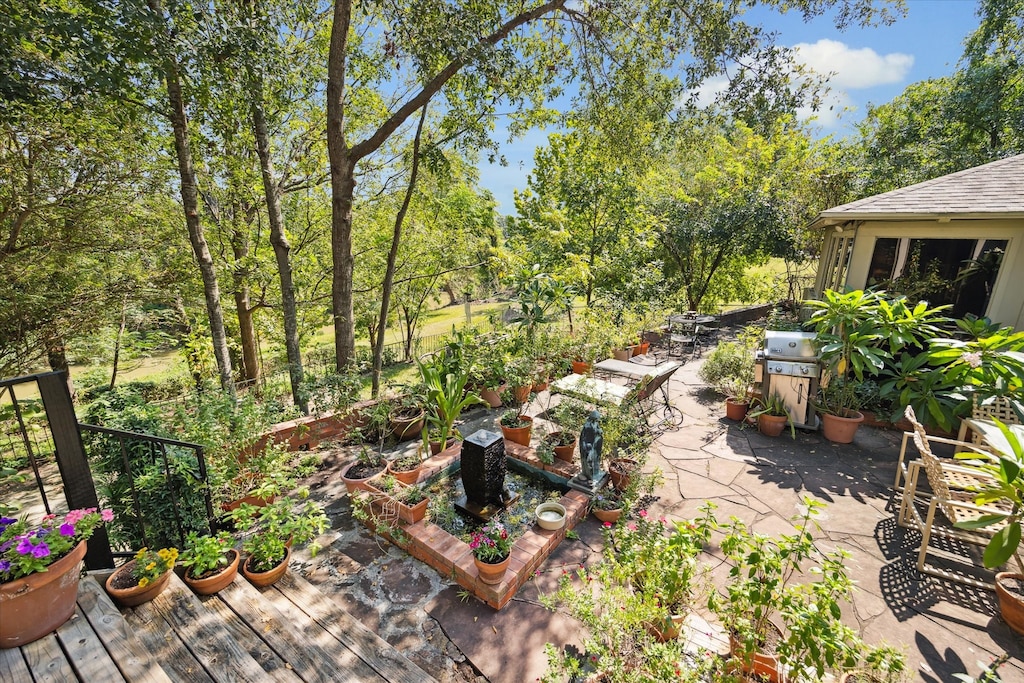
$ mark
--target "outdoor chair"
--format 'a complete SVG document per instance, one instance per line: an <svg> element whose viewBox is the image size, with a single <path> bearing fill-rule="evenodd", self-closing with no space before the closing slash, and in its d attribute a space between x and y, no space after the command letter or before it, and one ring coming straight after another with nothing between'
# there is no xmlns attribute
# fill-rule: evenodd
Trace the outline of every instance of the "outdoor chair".
<svg viewBox="0 0 1024 683"><path fill-rule="evenodd" d="M667 327L667 348L669 356L682 358L687 355L694 357L700 355L701 341L698 331L698 324L695 318L685 314L669 316Z"/></svg>
<svg viewBox="0 0 1024 683"><path fill-rule="evenodd" d="M631 386L577 374L572 374L554 381L550 388L552 394L560 394L576 398L598 406L608 406L631 409L653 431L681 424L683 417L682 412L671 404L668 386L670 378L681 365L677 363L663 363L656 367L661 370L652 374L653 368L647 368L648 372L635 384ZM661 408L662 418L653 428L649 424L649 417Z"/></svg>
<svg viewBox="0 0 1024 683"><path fill-rule="evenodd" d="M1024 408L1007 397L997 396L981 402L976 394L973 396L971 420L999 421L1006 425L1021 424L1020 414L1024 412ZM982 445L982 437L978 432L970 429L969 420L962 420L957 438L960 442L965 442L968 431L971 432L970 443L977 447Z"/></svg>
<svg viewBox="0 0 1024 683"><path fill-rule="evenodd" d="M900 525L920 531L922 538L917 560L918 572L981 588L992 589L993 581L983 581L967 574L933 564L929 560L929 555L963 564L966 560L976 569L977 563L968 556L950 551L950 541L984 547L1003 526L994 524L975 530L958 529L953 525L959 522L972 521L987 515L1009 513L1012 507L1009 501L979 506L973 502L977 491L993 481L983 472L935 456L929 444L937 439L927 436L912 409L907 407L906 416L913 426L913 431L909 433L919 452L921 458L905 465L906 486L901 502L898 521ZM1014 555L1019 570L1024 572L1024 564L1019 555ZM920 475L923 470L925 477L922 482Z"/></svg>

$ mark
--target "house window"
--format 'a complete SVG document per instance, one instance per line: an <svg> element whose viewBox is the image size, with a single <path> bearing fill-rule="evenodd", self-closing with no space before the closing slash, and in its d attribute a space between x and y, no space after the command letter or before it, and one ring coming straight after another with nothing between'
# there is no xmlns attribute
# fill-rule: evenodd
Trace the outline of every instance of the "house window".
<svg viewBox="0 0 1024 683"><path fill-rule="evenodd" d="M845 285L846 274L852 254L854 236L854 232L848 231L844 233L834 233L829 241L825 256L821 282L818 288L822 292L829 289L842 291Z"/></svg>
<svg viewBox="0 0 1024 683"><path fill-rule="evenodd" d="M962 317L969 313L984 317L1007 242L1001 240L880 238L876 241L870 265L866 286L884 289L905 295L912 300L925 300L934 306L951 303L953 316Z"/></svg>

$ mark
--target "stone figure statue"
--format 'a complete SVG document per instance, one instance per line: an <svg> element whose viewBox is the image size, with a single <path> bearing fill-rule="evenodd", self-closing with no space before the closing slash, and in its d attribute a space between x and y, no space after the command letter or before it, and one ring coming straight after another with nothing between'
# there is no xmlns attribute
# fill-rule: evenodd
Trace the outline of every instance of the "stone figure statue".
<svg viewBox="0 0 1024 683"><path fill-rule="evenodd" d="M600 471L601 457L601 452L603 444L603 436L600 424L601 414L595 410L587 418L580 435L579 443L581 462L581 482L592 482Z"/></svg>

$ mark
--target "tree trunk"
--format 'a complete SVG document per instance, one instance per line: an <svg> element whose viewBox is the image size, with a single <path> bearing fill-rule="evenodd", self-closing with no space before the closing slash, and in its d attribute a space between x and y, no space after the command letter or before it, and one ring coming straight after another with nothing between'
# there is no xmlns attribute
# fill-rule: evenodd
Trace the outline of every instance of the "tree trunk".
<svg viewBox="0 0 1024 683"><path fill-rule="evenodd" d="M333 274L332 281L332 309L335 335L336 369L341 373L354 354L353 275L354 262L351 245L352 206L355 187L355 159L346 141L344 102L348 35L351 18L351 0L336 0L334 10L328 60L327 111L327 135L332 195L332 220L331 225Z"/></svg>
<svg viewBox="0 0 1024 683"><path fill-rule="evenodd" d="M243 269L239 264L243 263L248 254L248 246L246 237L238 231L233 231L232 238L232 248L236 261L236 265L233 271L234 289L234 297L239 328L242 354L242 374L245 381L252 386L257 386L260 372L250 295L245 273Z"/></svg>
<svg viewBox="0 0 1024 683"><path fill-rule="evenodd" d="M179 171L182 200L189 237L202 277L215 357L219 373L221 387L234 398L235 389L225 329L218 282L212 257L206 241L200 219L198 193L188 130L188 123L181 89L177 61L169 54L164 61L164 73L169 105L169 115L173 130ZM148 0L149 8L159 15L162 22L166 22L160 0ZM170 42L170 35L165 37Z"/></svg>
<svg viewBox="0 0 1024 683"><path fill-rule="evenodd" d="M114 389L119 367L119 359L122 341L126 326L126 317L127 301L125 297L122 303L122 311L120 323L117 335L115 341L110 382L108 387L111 392Z"/></svg>
<svg viewBox="0 0 1024 683"><path fill-rule="evenodd" d="M413 194L418 174L420 145L423 127L428 110L424 105L417 127L413 142L411 169L409 180L403 202L395 218L392 241L388 256L385 275L383 283L379 321L374 341L372 365L372 378L371 397L376 398L379 392L382 363L382 355L395 271L403 223Z"/></svg>
<svg viewBox="0 0 1024 683"><path fill-rule="evenodd" d="M259 80L253 93L252 114L257 151L261 162L261 170L270 226L270 240L274 250L278 270L282 300L282 311L284 322L285 344L293 403L307 416L310 412L308 399L303 388L304 374L299 341L296 298L290 258L290 245L284 229L279 186L276 181L270 148L270 139L262 105L262 80Z"/></svg>

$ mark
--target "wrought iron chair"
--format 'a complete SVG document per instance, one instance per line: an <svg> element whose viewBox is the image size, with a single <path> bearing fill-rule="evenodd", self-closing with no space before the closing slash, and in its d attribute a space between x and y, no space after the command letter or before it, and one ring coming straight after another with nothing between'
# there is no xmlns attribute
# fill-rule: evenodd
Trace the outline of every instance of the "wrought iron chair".
<svg viewBox="0 0 1024 683"><path fill-rule="evenodd" d="M692 357L700 355L701 341L695 316L692 317L686 314L669 316L667 328L668 342L668 351L670 356L682 357L688 354Z"/></svg>
<svg viewBox="0 0 1024 683"><path fill-rule="evenodd" d="M992 580L986 581L930 563L929 555L961 563L968 561L975 567L973 560L961 554L949 552L948 543L936 544L936 539L985 546L1001 526L997 524L974 530L961 529L954 526L958 522L972 521L986 515L1009 513L1012 508L1009 501L980 506L973 502L977 491L993 480L984 473L969 467L955 464L947 458L939 458L932 452L930 444L938 439L927 435L909 405L905 415L914 427L909 434L920 454L919 459L900 465L905 468L906 487L902 497L898 521L901 526L917 529L922 535L917 561L917 570L923 573L981 588L992 589ZM1019 555L1014 555L1018 567L1024 573L1024 564ZM922 482L920 475L923 470L925 478Z"/></svg>

